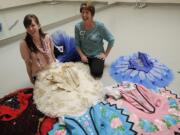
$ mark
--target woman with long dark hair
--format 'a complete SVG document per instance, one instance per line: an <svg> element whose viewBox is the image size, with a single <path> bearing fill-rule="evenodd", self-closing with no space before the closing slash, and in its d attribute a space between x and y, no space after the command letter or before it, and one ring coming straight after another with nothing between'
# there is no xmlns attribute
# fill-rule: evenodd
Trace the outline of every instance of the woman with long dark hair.
<svg viewBox="0 0 180 135"><path fill-rule="evenodd" d="M43 69L48 65L54 62L55 62L54 49L54 47L51 39L50 36L42 31L39 20L36 15L32 14L29 14L24 17L24 21L23 21L25 29L26 29L26 34L25 39L20 42L20 49L21 55L26 64L27 72L32 83L34 84L36 79L37 73Z"/></svg>

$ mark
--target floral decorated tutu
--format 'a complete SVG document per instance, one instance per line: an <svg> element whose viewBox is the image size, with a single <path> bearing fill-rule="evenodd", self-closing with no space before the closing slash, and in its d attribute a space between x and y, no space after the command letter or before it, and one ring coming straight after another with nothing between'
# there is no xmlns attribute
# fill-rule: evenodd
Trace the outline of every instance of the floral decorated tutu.
<svg viewBox="0 0 180 135"><path fill-rule="evenodd" d="M124 85L118 85L117 88L121 94L121 98L117 99L115 99L111 97L107 99L110 103L110 104L118 106L116 107L122 109L123 109L123 113L129 116L129 121L134 123L132 129L136 131L138 135L179 135L180 133L180 100L177 96L177 95L173 94L168 90L162 89L161 88L160 93L157 93L153 92L141 85L135 85L130 87L128 85L122 86Z"/></svg>
<svg viewBox="0 0 180 135"><path fill-rule="evenodd" d="M136 135L136 131L135 131L132 129L133 125L133 123L128 121L128 115L122 113L123 111L122 109L118 109L114 104L113 106L108 103L105 103L101 102L91 107L82 115L78 117L66 116L64 118L65 126L58 123L55 124L53 128L49 133L49 135L97 135Z"/></svg>

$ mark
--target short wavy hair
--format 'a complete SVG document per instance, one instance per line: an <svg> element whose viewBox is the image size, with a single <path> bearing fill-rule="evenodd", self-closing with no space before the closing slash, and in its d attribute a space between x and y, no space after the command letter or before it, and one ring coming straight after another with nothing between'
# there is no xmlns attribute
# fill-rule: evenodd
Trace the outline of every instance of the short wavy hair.
<svg viewBox="0 0 180 135"><path fill-rule="evenodd" d="M92 16L96 15L95 14L95 9L94 5L88 2L85 2L81 4L80 7L80 13L82 13L82 9L83 10L86 9L84 10L89 10Z"/></svg>

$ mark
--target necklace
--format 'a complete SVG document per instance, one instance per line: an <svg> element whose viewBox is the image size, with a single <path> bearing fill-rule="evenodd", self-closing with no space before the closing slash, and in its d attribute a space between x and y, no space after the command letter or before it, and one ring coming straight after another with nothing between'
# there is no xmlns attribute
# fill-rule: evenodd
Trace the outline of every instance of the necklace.
<svg viewBox="0 0 180 135"><path fill-rule="evenodd" d="M37 48L39 52L43 54L46 58L47 62L50 63L50 54L49 56L50 52L49 54L50 50L48 47L48 44L45 42L47 41L45 41L41 38L38 39L40 40L33 40L33 41ZM42 68L43 63L42 62L40 57L39 54L36 54L36 59L37 57L36 61L38 62L36 62L38 67Z"/></svg>
<svg viewBox="0 0 180 135"><path fill-rule="evenodd" d="M41 38L40 38L38 42L34 42L38 50L43 53L48 53L48 49L47 46Z"/></svg>

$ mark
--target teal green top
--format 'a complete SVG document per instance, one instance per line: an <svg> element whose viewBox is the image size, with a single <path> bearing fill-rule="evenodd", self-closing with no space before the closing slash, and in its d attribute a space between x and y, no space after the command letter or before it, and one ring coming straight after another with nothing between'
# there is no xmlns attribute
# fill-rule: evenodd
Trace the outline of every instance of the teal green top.
<svg viewBox="0 0 180 135"><path fill-rule="evenodd" d="M91 29L89 30L85 30L83 22L80 22L75 25L75 36L76 48L80 48L83 53L87 56L90 57L94 57L103 52L104 52L104 46L103 48L104 42L103 44L103 39L107 41L108 43L108 47L112 47L114 44L114 38L112 34L109 31L104 25L105 24L95 21L95 26Z"/></svg>

